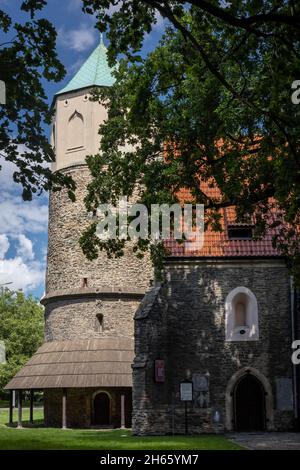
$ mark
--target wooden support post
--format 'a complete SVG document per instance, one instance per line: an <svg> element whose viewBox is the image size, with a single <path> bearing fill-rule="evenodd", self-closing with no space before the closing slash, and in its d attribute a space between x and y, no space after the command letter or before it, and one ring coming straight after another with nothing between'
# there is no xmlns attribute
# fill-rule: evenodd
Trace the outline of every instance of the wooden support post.
<svg viewBox="0 0 300 470"><path fill-rule="evenodd" d="M30 424L33 424L33 413L34 397L34 391L32 390L30 390L30 415L29 420Z"/></svg>
<svg viewBox="0 0 300 470"><path fill-rule="evenodd" d="M123 394L121 394L121 428L125 428L125 395Z"/></svg>
<svg viewBox="0 0 300 470"><path fill-rule="evenodd" d="M62 402L62 428L65 429L67 428L67 389L63 389Z"/></svg>
<svg viewBox="0 0 300 470"><path fill-rule="evenodd" d="M10 393L10 397L9 410L9 424L12 424L13 422L13 392L11 389Z"/></svg>
<svg viewBox="0 0 300 470"><path fill-rule="evenodd" d="M18 423L17 428L22 428L22 398L23 394L22 390L19 390L18 393Z"/></svg>

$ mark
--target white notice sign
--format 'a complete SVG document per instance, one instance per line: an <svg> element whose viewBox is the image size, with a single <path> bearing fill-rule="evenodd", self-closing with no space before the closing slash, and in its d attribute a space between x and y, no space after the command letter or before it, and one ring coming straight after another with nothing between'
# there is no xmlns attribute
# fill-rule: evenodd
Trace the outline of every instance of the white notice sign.
<svg viewBox="0 0 300 470"><path fill-rule="evenodd" d="M193 386L192 382L182 382L180 385L180 397L181 401L192 401L193 399Z"/></svg>

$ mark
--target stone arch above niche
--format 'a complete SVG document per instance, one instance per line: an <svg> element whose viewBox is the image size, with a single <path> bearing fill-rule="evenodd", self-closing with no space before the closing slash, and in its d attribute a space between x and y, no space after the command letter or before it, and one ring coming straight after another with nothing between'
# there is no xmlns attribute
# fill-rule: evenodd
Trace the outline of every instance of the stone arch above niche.
<svg viewBox="0 0 300 470"><path fill-rule="evenodd" d="M75 110L68 120L67 129L67 151L69 152L84 148L84 122L83 115L76 110Z"/></svg>
<svg viewBox="0 0 300 470"><path fill-rule="evenodd" d="M231 291L228 295L225 302L225 333L226 341L257 341L259 338L258 311L258 304L255 296L251 290L243 286L239 286Z"/></svg>

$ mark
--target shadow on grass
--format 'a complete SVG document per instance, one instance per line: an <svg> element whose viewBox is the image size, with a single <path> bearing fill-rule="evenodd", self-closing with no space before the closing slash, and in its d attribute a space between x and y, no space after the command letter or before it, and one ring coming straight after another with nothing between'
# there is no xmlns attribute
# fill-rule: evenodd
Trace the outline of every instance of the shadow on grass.
<svg viewBox="0 0 300 470"><path fill-rule="evenodd" d="M25 428L29 428L33 429L40 428L45 428L45 425L43 420L42 419L40 420L34 420L33 424L26 420L22 421L22 427ZM3 425L9 428L17 428L17 422L10 423L6 422L8 423L3 423Z"/></svg>

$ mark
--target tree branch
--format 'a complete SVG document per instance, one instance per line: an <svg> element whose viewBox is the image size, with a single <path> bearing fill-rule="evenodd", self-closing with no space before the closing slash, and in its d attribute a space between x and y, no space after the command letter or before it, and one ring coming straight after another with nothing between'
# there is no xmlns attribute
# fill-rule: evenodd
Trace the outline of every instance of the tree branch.
<svg viewBox="0 0 300 470"><path fill-rule="evenodd" d="M259 14L247 17L243 17L239 18L232 15L225 10L210 3L204 0L190 0L186 1L179 2L181 3L188 3L192 5L200 8L213 16L222 20L226 22L227 24L249 30L252 25L262 24L268 22L287 25L291 26L298 30L300 29L300 17L295 15L288 15L271 12Z"/></svg>
<svg viewBox="0 0 300 470"><path fill-rule="evenodd" d="M239 93L235 89L225 78L210 61L208 56L204 49L189 30L184 27L176 18L167 1L165 1L163 7L159 1L143 0L148 4L155 8L175 26L182 34L185 40L189 40L197 51L199 52L207 68L227 90L231 93L234 98L259 112L270 119L276 126L283 135L289 145L295 161L300 168L300 160L295 148L287 131L285 130L284 125L278 117L272 113L261 108L254 103L246 99ZM201 0L198 6L200 6Z"/></svg>

